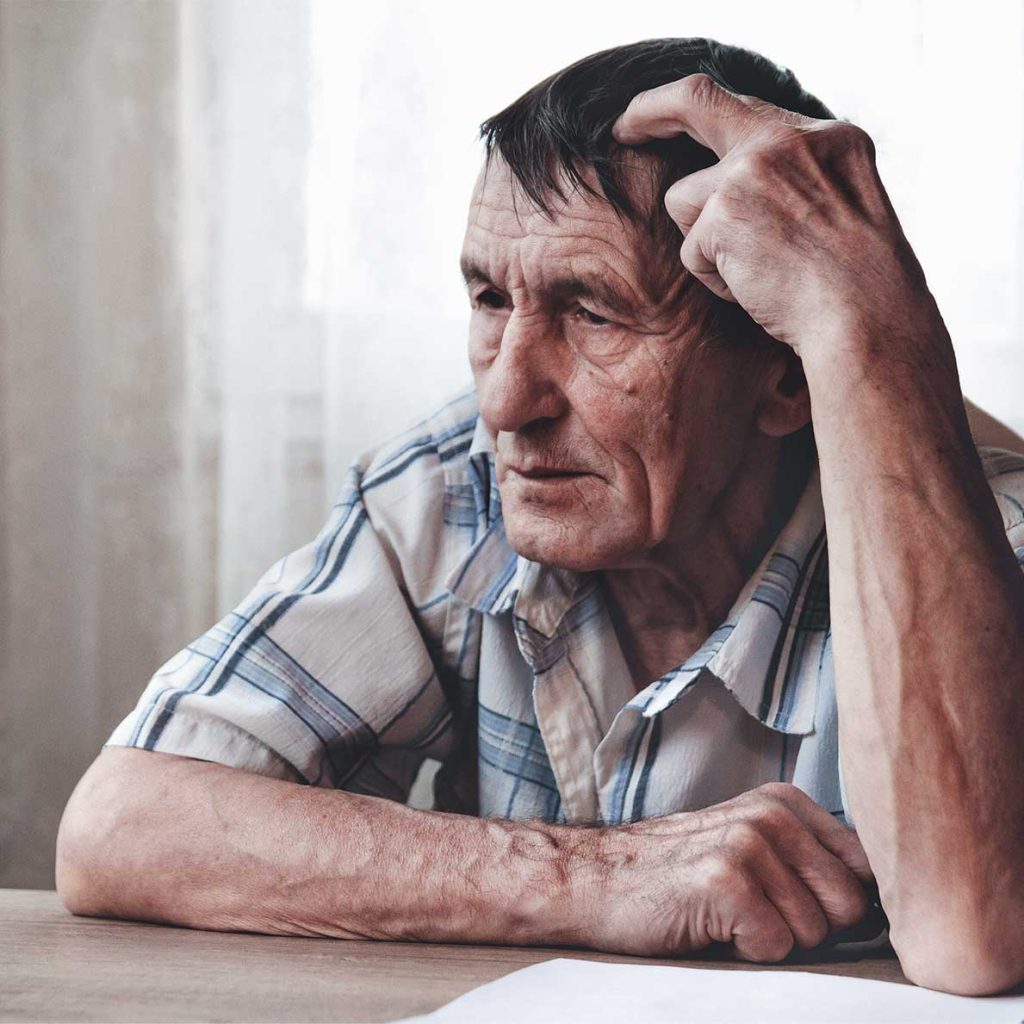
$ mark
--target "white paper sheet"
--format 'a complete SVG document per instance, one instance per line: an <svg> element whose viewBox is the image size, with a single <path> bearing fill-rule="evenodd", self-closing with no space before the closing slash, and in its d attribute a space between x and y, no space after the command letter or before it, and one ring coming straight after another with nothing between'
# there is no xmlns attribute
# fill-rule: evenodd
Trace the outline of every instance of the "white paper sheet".
<svg viewBox="0 0 1024 1024"><path fill-rule="evenodd" d="M727 1022L871 1022L877 1024L888 1022L955 1022L1020 1024L1024 1019L1024 996L969 998L945 994L913 986L796 971L721 970L638 964L607 964L595 961L560 958L536 964L479 987L428 1015L406 1019L406 1024L540 1024L544 1022L624 1022L646 1024L661 1022L716 1024Z"/></svg>

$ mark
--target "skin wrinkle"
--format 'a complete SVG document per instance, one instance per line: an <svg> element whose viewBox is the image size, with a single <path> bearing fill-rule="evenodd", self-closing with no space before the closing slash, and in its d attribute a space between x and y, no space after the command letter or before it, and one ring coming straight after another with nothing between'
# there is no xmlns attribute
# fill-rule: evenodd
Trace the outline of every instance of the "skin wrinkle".
<svg viewBox="0 0 1024 1024"><path fill-rule="evenodd" d="M906 684L890 687L895 696L888 714L879 714L866 699L863 708L883 757L873 759L880 767L890 759L905 766L903 772L871 787L876 806L894 808L903 818L934 821L941 813L946 845L938 846L927 829L896 830L892 847L876 859L886 905L899 907L897 894L915 889L921 862L945 863L953 852L984 842L988 846L1005 833L1005 824L1014 814L987 782L1011 774L983 763L990 759L989 748L972 743L969 737L997 733L1000 713L984 695L984 684L971 684L970 674L961 673L959 686L950 685L947 660L955 657L984 668L990 678L1013 679L1014 666L1004 663L997 668L981 622L963 622L959 634L973 638L970 653L954 632L937 648L927 642L947 609L956 606L969 615L974 606L963 595L992 593L987 579L997 565L988 553L979 559L977 544L969 554L954 543L963 509L943 495L942 487L963 491L965 484L954 472L922 477L909 460L899 458L901 443L888 438L882 451L886 472L873 471L873 490L860 488L861 515L849 516L847 559L862 570L846 574L851 623L860 631L873 630L878 657L867 648L860 651L866 678L907 680ZM906 346L900 358L890 352L887 377L881 377L869 361L855 366L853 392L867 399L921 404L924 396L933 431L943 438L963 433L947 410L958 397L953 377L946 388L909 388L925 369L913 346ZM1014 888L997 847L968 858L958 856L958 884L975 879L954 892L1008 892ZM994 935L1003 931L1000 922L982 919L985 905L966 900L951 913L962 922L965 935ZM877 537L867 537L869 523L884 516L893 525L896 554L877 551ZM907 778L931 777L947 796L938 807L907 786ZM978 701L964 703L961 690L967 685L978 685ZM969 838L956 823L974 818L979 825ZM983 494L968 496L971 506L987 511ZM937 575L927 569L936 563L950 566L950 572ZM926 374L935 374L942 360L929 358ZM927 456L947 450L946 442L931 445ZM906 929L895 940L914 941L915 935ZM911 727L924 720L931 724L927 732ZM950 846L951 834L961 834ZM1012 715L1012 703L1003 714Z"/></svg>
<svg viewBox="0 0 1024 1024"><path fill-rule="evenodd" d="M632 220L623 210L608 208L617 221L621 233L630 233L640 225L644 234L654 242L654 258L642 261L635 266L644 294L650 297L652 307L661 304L669 307L681 297L678 293L693 288L698 282L689 274L680 274L676 258L678 228L665 214L664 196L676 177L648 155L630 147L622 150L617 160L623 180L631 183L636 214ZM562 205L575 196L580 197L586 205L590 198L578 183L568 181L563 173L553 179L555 186L553 195ZM518 181L512 180L512 194L517 220L522 225L516 197L525 201L528 209L536 209L534 201L527 195ZM577 168L577 173L600 193L591 168ZM497 153L489 152L483 170L484 184L492 162L503 163ZM553 203L547 202L540 209L551 220L554 212ZM589 219L585 211L580 217L585 222Z"/></svg>
<svg viewBox="0 0 1024 1024"><path fill-rule="evenodd" d="M516 188L496 157L474 193L461 261L474 303L469 351L484 423L494 440L506 531L513 548L530 559L555 566L602 573L617 612L625 652L639 688L685 659L723 618L762 550L764 522L775 521L785 436L807 424L809 409L780 388L784 350L773 342L758 344L746 338L710 345L721 337L714 299L680 268L663 296L646 294L640 269L658 262L649 240L618 217L606 203L573 193L547 217L512 203ZM594 311L612 322L598 325L565 306L564 281L596 275L636 308L620 320L602 308ZM525 481L506 468L515 465L544 465L591 472L561 483ZM762 417L767 412L784 427L763 432ZM481 301L488 289L503 299Z"/></svg>

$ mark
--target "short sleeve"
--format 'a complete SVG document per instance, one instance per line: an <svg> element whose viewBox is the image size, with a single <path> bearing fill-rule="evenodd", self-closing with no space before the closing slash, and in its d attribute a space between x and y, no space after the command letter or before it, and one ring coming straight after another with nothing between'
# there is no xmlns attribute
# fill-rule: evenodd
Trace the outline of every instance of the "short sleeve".
<svg viewBox="0 0 1024 1024"><path fill-rule="evenodd" d="M425 757L440 759L449 753L451 714L424 636L408 598L393 538L377 529L368 508L364 470L355 463L324 526L312 541L276 562L237 607L158 669L133 710L116 728L105 745L143 748L212 761L275 777L404 800ZM421 465L417 484L402 488L403 500L389 510L391 534L406 520L414 533L429 533L443 498L441 482Z"/></svg>
<svg viewBox="0 0 1024 1024"><path fill-rule="evenodd" d="M1003 449L991 447L979 447L979 452L986 477L995 497L1008 541L1016 556L1018 562L1024 569L1024 455Z"/></svg>

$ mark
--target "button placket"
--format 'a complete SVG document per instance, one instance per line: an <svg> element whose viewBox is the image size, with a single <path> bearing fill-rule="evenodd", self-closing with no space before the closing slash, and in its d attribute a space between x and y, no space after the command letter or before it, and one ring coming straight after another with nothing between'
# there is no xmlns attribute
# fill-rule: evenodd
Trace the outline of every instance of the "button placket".
<svg viewBox="0 0 1024 1024"><path fill-rule="evenodd" d="M597 813L597 797L591 763L592 751L599 737L595 735L598 726L573 674L567 654L570 640L558 628L554 636L547 638L533 630L523 619L515 618L515 630L521 653L534 672L533 693L534 713L558 787L567 821L571 823L593 822Z"/></svg>

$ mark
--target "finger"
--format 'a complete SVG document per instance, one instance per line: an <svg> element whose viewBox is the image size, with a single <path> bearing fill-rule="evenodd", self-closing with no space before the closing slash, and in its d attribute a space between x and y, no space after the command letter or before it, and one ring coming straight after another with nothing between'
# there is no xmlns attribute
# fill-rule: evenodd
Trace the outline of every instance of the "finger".
<svg viewBox="0 0 1024 1024"><path fill-rule="evenodd" d="M846 827L799 788L785 784L772 787L772 791L802 820L824 847L842 861L856 877L866 885L874 887L875 877L856 832Z"/></svg>
<svg viewBox="0 0 1024 1024"><path fill-rule="evenodd" d="M708 255L706 244L698 222L688 233L680 250L680 257L684 268L716 295L721 298L731 302L737 302L728 285L721 276L715 260Z"/></svg>
<svg viewBox="0 0 1024 1024"><path fill-rule="evenodd" d="M742 97L722 87L706 74L694 74L637 94L613 125L613 138L625 145L637 145L655 139L670 138L685 133L701 145L714 151L720 159L761 124L764 110L780 110L772 105L749 97Z"/></svg>
<svg viewBox="0 0 1024 1024"><path fill-rule="evenodd" d="M785 865L798 876L815 900L826 919L829 929L838 930L849 927L862 919L870 907L870 901L864 885L844 862L823 846L809 829L794 816L792 824L775 834L776 848Z"/></svg>
<svg viewBox="0 0 1024 1024"><path fill-rule="evenodd" d="M769 843L765 842L764 850L760 853L756 861L756 870L763 885L765 894L785 921L789 928L797 945L801 948L808 949L818 945L827 937L830 931L830 922L817 896L811 891L797 872L782 860Z"/></svg>
<svg viewBox="0 0 1024 1024"><path fill-rule="evenodd" d="M772 901L761 890L745 894L743 905L735 917L730 936L736 953L740 958L756 962L776 962L783 959L793 950L794 938L790 928Z"/></svg>
<svg viewBox="0 0 1024 1024"><path fill-rule="evenodd" d="M664 204L669 215L684 235L688 234L721 181L722 173L721 165L716 165L690 173L676 182L666 191Z"/></svg>
<svg viewBox="0 0 1024 1024"><path fill-rule="evenodd" d="M875 876L862 845L856 832L833 819L825 813L830 822L822 821L822 826L816 833L819 841L848 867L858 879L867 886L875 887L876 883Z"/></svg>

